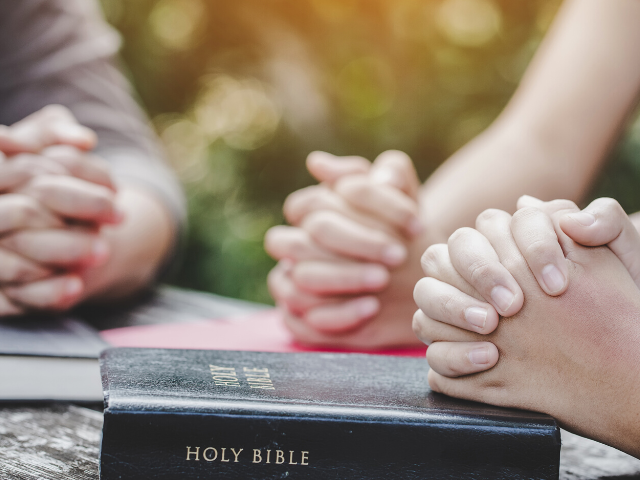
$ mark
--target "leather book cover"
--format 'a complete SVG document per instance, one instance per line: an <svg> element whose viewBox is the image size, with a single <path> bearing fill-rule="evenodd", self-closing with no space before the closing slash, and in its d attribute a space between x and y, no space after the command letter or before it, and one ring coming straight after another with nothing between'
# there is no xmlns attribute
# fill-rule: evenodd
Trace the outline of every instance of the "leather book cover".
<svg viewBox="0 0 640 480"><path fill-rule="evenodd" d="M425 359L346 353L293 353L117 348L104 351L100 361L105 400L104 421L100 460L101 480L174 479L385 479L558 479L561 432L553 418L537 413L500 408L454 399L429 391L427 380L428 366Z"/></svg>

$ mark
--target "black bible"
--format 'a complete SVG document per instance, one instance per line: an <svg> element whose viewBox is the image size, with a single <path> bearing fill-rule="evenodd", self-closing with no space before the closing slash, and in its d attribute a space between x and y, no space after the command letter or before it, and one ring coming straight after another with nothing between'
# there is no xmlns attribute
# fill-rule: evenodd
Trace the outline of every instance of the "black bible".
<svg viewBox="0 0 640 480"><path fill-rule="evenodd" d="M433 479L559 479L560 431L553 418L538 413L500 408L455 399L429 391L427 379L428 366L425 359L355 354L317 353L283 353L146 349L107 349L100 359L105 400L104 421L100 460L101 480L173 479L368 479L402 480Z"/></svg>

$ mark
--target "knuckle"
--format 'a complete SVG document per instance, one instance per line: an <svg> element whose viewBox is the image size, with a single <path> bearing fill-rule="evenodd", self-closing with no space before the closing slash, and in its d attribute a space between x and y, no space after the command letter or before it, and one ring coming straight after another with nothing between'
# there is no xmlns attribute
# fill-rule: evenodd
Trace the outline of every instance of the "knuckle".
<svg viewBox="0 0 640 480"><path fill-rule="evenodd" d="M288 308L297 313L299 313L301 303L298 298L291 289L286 288L281 291L280 295L278 300L286 305Z"/></svg>
<svg viewBox="0 0 640 480"><path fill-rule="evenodd" d="M549 239L537 239L528 244L522 253L530 261L534 262L554 255L555 246L559 248L557 240L553 242Z"/></svg>
<svg viewBox="0 0 640 480"><path fill-rule="evenodd" d="M319 238L324 238L328 232L332 230L337 215L328 211L317 211L309 214L304 220L303 228L313 237Z"/></svg>
<svg viewBox="0 0 640 480"><path fill-rule="evenodd" d="M22 262L21 262L16 259L13 259L8 261L4 266L3 264L3 269L6 268L6 270L3 276L6 276L8 280L13 283L24 283L31 280L33 276L32 269L28 268L28 266Z"/></svg>
<svg viewBox="0 0 640 480"><path fill-rule="evenodd" d="M279 256L278 254L279 250L279 237L277 227L273 227L266 232L264 240L264 248L267 254L273 258L277 260Z"/></svg>
<svg viewBox="0 0 640 480"><path fill-rule="evenodd" d="M301 237L297 236L292 239L290 243L287 247L288 252L290 256L297 259L301 259L307 256L306 254L308 251L307 244Z"/></svg>
<svg viewBox="0 0 640 480"><path fill-rule="evenodd" d="M410 157L404 152L400 150L391 149L385 151L378 156L378 159L385 162L394 163L400 167L408 167L413 168L413 164Z"/></svg>
<svg viewBox="0 0 640 480"><path fill-rule="evenodd" d="M440 269L440 266L448 254L448 247L444 244L434 244L429 246L422 256L421 261L422 268L426 276L431 277L435 276Z"/></svg>
<svg viewBox="0 0 640 480"><path fill-rule="evenodd" d="M529 268L524 257L519 254L515 255L510 255L500 260L501 265L511 274L515 272L521 274L529 271Z"/></svg>
<svg viewBox="0 0 640 480"><path fill-rule="evenodd" d="M298 223L300 219L299 206L299 200L300 198L298 192L294 192L287 196L283 205L283 213L286 219L290 224L294 225Z"/></svg>
<svg viewBox="0 0 640 480"><path fill-rule="evenodd" d="M459 296L454 293L447 293L443 294L438 303L440 315L442 320L448 323L453 317L458 315Z"/></svg>
<svg viewBox="0 0 640 480"><path fill-rule="evenodd" d="M268 273L267 278L267 285L272 296L277 300L279 297L279 290L278 286L279 276L279 269L277 265Z"/></svg>
<svg viewBox="0 0 640 480"><path fill-rule="evenodd" d="M569 200L564 199L560 199L549 202L549 204L553 209L558 211L561 210L569 210L578 209L578 208L575 202Z"/></svg>
<svg viewBox="0 0 640 480"><path fill-rule="evenodd" d="M458 229L449 236L448 243L449 246L455 245L461 242L463 242L470 236L474 234L475 230L471 228L467 227L463 227Z"/></svg>
<svg viewBox="0 0 640 480"><path fill-rule="evenodd" d="M41 114L46 117L62 117L67 118L73 116L70 110L66 107L62 105L58 104L51 104L46 106L41 110Z"/></svg>
<svg viewBox="0 0 640 480"><path fill-rule="evenodd" d="M432 391L440 393L446 393L443 389L440 384L439 375L435 374L432 368L428 373L427 377L429 386ZM427 359L429 362L429 352L427 349Z"/></svg>
<svg viewBox="0 0 640 480"><path fill-rule="evenodd" d="M431 341L427 334L426 317L421 310L417 310L414 314L412 320L412 328L415 335L422 341L428 345L432 342Z"/></svg>
<svg viewBox="0 0 640 480"><path fill-rule="evenodd" d="M47 158L55 161L64 163L68 167L77 167L84 161L83 157L80 151L75 147L67 145L53 145L43 150L43 155L46 155Z"/></svg>
<svg viewBox="0 0 640 480"><path fill-rule="evenodd" d="M277 303L283 302L281 303L290 304L291 298L295 296L290 285L288 286L286 280L282 277L276 266L269 274L267 280L267 285L270 293Z"/></svg>
<svg viewBox="0 0 640 480"><path fill-rule="evenodd" d="M11 222L15 227L29 225L36 217L37 219L39 213L37 204L35 200L26 196L16 196L13 200L13 207L11 210Z"/></svg>
<svg viewBox="0 0 640 480"><path fill-rule="evenodd" d="M495 275L495 271L492 264L481 258L474 261L468 266L468 277L471 283L475 285L482 284L486 283L491 281Z"/></svg>
<svg viewBox="0 0 640 480"><path fill-rule="evenodd" d="M476 225L483 223L490 222L503 214L504 212L500 210L496 209L487 209L482 212L477 216L476 221Z"/></svg>
<svg viewBox="0 0 640 480"><path fill-rule="evenodd" d="M371 192L371 186L365 178L361 176L347 176L337 181L335 187L337 193L350 201L357 200L361 201L369 196Z"/></svg>
<svg viewBox="0 0 640 480"><path fill-rule="evenodd" d="M618 217L623 216L627 216L624 210L617 200L610 198L605 197L597 200L598 207L603 210L607 216L614 216Z"/></svg>
<svg viewBox="0 0 640 480"><path fill-rule="evenodd" d="M322 291L326 286L326 274L315 265L311 265L306 262L295 264L290 274L290 281L298 289L308 292ZM341 278L342 283L346 281L344 278ZM332 282L333 286L339 282Z"/></svg>
<svg viewBox="0 0 640 480"><path fill-rule="evenodd" d="M566 213L575 212L580 210L575 203L569 200L555 200L548 203L543 210L544 212L548 214L551 218L556 219L560 216Z"/></svg>
<svg viewBox="0 0 640 480"><path fill-rule="evenodd" d="M317 198L322 187L318 185L314 185L293 192L286 197L283 207L283 212L286 218L291 224L295 224L299 222L306 212L307 209L311 208L313 204L313 200Z"/></svg>
<svg viewBox="0 0 640 480"><path fill-rule="evenodd" d="M534 207L523 207L515 212L511 220L511 225L519 224L532 218L539 216L542 212L538 209Z"/></svg>
<svg viewBox="0 0 640 480"><path fill-rule="evenodd" d="M416 303L421 303L429 294L430 289L429 288L429 277L424 277L419 279L414 288L414 299Z"/></svg>
<svg viewBox="0 0 640 480"><path fill-rule="evenodd" d="M442 356L445 364L447 368L450 372L451 376L458 377L464 375L468 373L465 363L457 349L451 348L443 348L444 352Z"/></svg>

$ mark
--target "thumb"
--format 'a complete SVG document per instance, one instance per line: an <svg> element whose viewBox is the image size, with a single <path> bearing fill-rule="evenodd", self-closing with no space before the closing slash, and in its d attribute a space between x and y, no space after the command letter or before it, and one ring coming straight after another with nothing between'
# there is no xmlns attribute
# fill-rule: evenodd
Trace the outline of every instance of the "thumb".
<svg viewBox="0 0 640 480"><path fill-rule="evenodd" d="M554 227L558 240L566 258L573 252L583 248L569 235L564 232L560 226L560 220L564 215L574 213L579 211L578 206L573 201L562 199L547 201L546 202L532 196L524 195L518 199L517 204L518 210L523 208L532 207L541 211L550 217Z"/></svg>
<svg viewBox="0 0 640 480"><path fill-rule="evenodd" d="M633 278L636 285L640 286L640 235L628 216L618 202L609 198L600 198L595 200L582 211L566 214L559 219L560 228L576 242L586 246L596 246L607 245L620 260Z"/></svg>
<svg viewBox="0 0 640 480"><path fill-rule="evenodd" d="M406 153L396 150L388 150L379 155L374 162L371 168L371 178L376 183L389 185L399 189L414 199L417 199L420 182L411 159Z"/></svg>
<svg viewBox="0 0 640 480"><path fill-rule="evenodd" d="M306 163L308 169L312 176L321 182L332 184L345 175L362 174L368 173L371 167L371 163L363 157L357 156L336 156L326 152L320 151L314 151L308 155Z"/></svg>

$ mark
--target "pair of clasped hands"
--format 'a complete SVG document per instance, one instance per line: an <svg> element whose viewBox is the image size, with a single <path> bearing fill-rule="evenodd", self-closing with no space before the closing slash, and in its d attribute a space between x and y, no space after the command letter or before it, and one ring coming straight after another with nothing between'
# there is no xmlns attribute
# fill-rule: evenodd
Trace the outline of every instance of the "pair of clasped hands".
<svg viewBox="0 0 640 480"><path fill-rule="evenodd" d="M66 108L59 106L49 106L11 126L0 126L0 316L18 315L31 310L64 310L83 300L88 295L84 279L87 272L106 263L110 256L110 248L102 233L102 226L120 224L124 218L115 205L116 190L106 163L88 152L97 144L95 132L80 125Z"/></svg>
<svg viewBox="0 0 640 480"><path fill-rule="evenodd" d="M414 286L397 285L385 290L394 275L412 266L402 265L412 249L419 248L423 231L419 223L418 182L409 158L398 152L386 152L371 165L361 158L339 159L323 153L313 153L308 160L309 171L323 183L292 194L285 204L285 214L292 227L274 227L266 237L266 249L281 261L270 275L269 284L275 299L285 310L287 324L301 342L354 347L396 345L404 341L410 322L403 302L412 292L419 309L413 316L413 333L428 346L429 382L433 390L457 397L503 406L535 410L553 415L563 427L640 456L640 370L640 235L618 203L610 199L598 199L581 212L571 201L543 202L531 197L521 197L515 214L489 209L478 216L475 229L461 228L451 235L447 244L431 244L422 257L423 278ZM394 309L394 294L400 307L396 316L379 308L386 302Z"/></svg>

